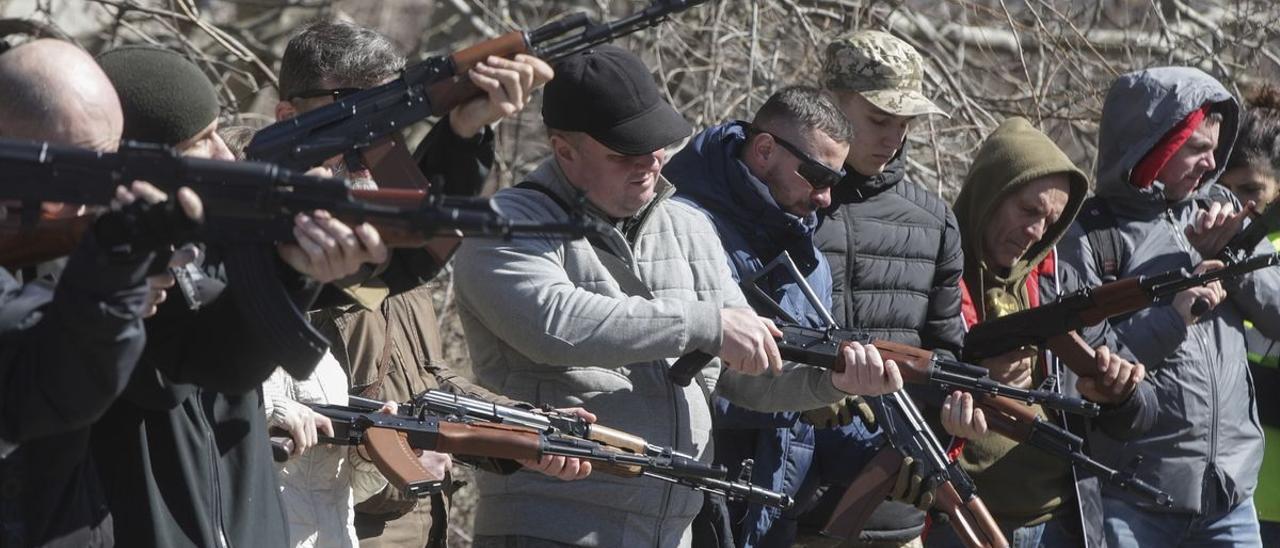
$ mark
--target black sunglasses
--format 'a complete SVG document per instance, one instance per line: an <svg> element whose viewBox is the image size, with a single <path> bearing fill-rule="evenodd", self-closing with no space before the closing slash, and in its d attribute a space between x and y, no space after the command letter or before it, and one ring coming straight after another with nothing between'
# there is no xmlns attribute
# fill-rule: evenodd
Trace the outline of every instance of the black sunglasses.
<svg viewBox="0 0 1280 548"><path fill-rule="evenodd" d="M796 172L803 178L816 190L820 190L833 187L846 177L843 169L837 171L814 159L793 144L769 132L761 130L753 126L748 126L747 131L752 134L766 134L802 162L796 167Z"/></svg>
<svg viewBox="0 0 1280 548"><path fill-rule="evenodd" d="M335 102L345 97L361 91L361 88L337 88L335 89L313 89L300 91L288 98L289 100L298 99L305 99L330 96Z"/></svg>

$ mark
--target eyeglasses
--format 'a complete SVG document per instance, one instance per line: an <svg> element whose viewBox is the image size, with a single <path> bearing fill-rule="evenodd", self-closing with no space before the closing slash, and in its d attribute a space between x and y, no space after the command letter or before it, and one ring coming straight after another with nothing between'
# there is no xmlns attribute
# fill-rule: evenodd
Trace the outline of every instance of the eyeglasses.
<svg viewBox="0 0 1280 548"><path fill-rule="evenodd" d="M330 96L335 102L345 97L361 91L361 88L337 88L335 89L316 89L304 90L293 94L288 100L299 99L304 99Z"/></svg>
<svg viewBox="0 0 1280 548"><path fill-rule="evenodd" d="M776 142L802 162L796 169L796 173L806 180L815 190L820 190L833 187L846 177L843 169L837 171L812 158L798 147L774 134L759 129L753 126L747 126L748 134L762 134L769 135Z"/></svg>

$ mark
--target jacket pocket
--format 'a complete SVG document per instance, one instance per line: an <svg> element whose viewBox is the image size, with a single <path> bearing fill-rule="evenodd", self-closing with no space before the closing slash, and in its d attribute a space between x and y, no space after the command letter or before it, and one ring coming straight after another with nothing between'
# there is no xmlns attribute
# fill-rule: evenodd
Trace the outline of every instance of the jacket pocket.
<svg viewBox="0 0 1280 548"><path fill-rule="evenodd" d="M585 367L583 368L568 368L553 376L539 378L536 382L536 399L538 404L547 404L557 408L583 406L586 401L602 395L635 392L632 380L618 371L601 368Z"/></svg>

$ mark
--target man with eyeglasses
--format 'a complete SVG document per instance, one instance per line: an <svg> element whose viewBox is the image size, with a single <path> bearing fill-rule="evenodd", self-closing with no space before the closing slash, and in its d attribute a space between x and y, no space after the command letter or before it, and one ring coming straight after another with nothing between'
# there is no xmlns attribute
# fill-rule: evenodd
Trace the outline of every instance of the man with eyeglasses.
<svg viewBox="0 0 1280 548"><path fill-rule="evenodd" d="M751 302L761 314L815 328L828 326L817 306L830 310L832 281L829 265L812 240L818 223L817 211L831 204L831 188L845 176L842 167L853 135L849 121L832 101L816 88L798 86L781 89L767 100L750 123L733 122L705 130L670 161L663 174L678 188L676 198L696 205L712 220L729 260L731 273L747 290L749 301L756 288L782 308L780 313L761 302ZM894 375L895 365L885 366L874 347L854 344L854 363L874 367L880 375L871 384L855 382L850 366L841 374L823 373L817 382L788 386L780 383L772 402L743 400L733 403L718 395L714 400L714 438L717 462L730 467L733 475L743 459L754 459L752 483L794 496L803 488L828 483L849 483L874 453L879 443L858 421L856 430L818 429L800 419L799 411L841 402L853 394L883 394L886 379ZM736 546L790 546L796 537L795 517L778 509L735 502L728 505ZM819 302L811 303L787 269L767 266L784 252L793 260ZM788 374L805 367L787 363Z"/></svg>
<svg viewBox="0 0 1280 548"><path fill-rule="evenodd" d="M351 394L387 401L405 401L427 389L439 388L505 405L521 403L499 396L454 373L445 359L431 290L425 285L443 267L453 247L446 245L435 250L392 250L389 262L337 284L342 290L329 289L321 297L321 309L311 319L332 343L331 351L347 374ZM494 131L488 126L522 109L535 89L550 79L551 69L535 57L519 56L515 59L489 58L467 75L486 94L460 106L438 121L414 153L420 170L431 183L432 194L473 196L481 191L494 159ZM343 97L396 78L406 62L387 38L373 30L343 21L322 21L311 24L290 40L282 59L276 115L280 121L319 108ZM353 524L361 546L443 545L447 534L448 494L437 494L420 503L389 486L365 499L357 494ZM304 404L276 397L280 425L313 430L322 422ZM334 157L324 164L358 185L369 187L403 183L398 181L377 181L361 166L349 170L343 157ZM575 460L556 457L541 463L525 463L562 479L574 479L587 473ZM451 456L424 450L418 462L443 477L452 468ZM315 440L314 434L293 432L295 438ZM350 459L361 458L353 450Z"/></svg>
<svg viewBox="0 0 1280 548"><path fill-rule="evenodd" d="M532 403L559 406L581 405L599 416L600 422L709 461L711 420L707 393L718 392L735 402L750 401L768 405L805 391L780 384L833 384L825 371L811 366L774 378L758 375L766 370L780 372L781 363L774 338L782 333L751 309L733 279L713 223L690 203L670 199L674 189L661 174L668 148L686 138L692 128L665 100L649 69L635 54L608 44L559 60L556 78L547 86L542 111L553 154L522 183L495 196L504 211L516 219L546 221L566 218L577 200L588 215L612 228L593 238L573 240L523 238L510 241L468 239L462 243L455 265L458 311L480 384ZM622 478L596 473L579 482L559 482L525 472L503 478L479 474L474 547L665 547L697 545L690 526L705 501L700 493L647 478ZM715 356L688 387L676 385L668 377L672 360L696 351ZM881 364L875 376L891 389L902 384L895 366ZM870 366L850 367L871 378ZM846 363L855 364L854 349L847 349Z"/></svg>

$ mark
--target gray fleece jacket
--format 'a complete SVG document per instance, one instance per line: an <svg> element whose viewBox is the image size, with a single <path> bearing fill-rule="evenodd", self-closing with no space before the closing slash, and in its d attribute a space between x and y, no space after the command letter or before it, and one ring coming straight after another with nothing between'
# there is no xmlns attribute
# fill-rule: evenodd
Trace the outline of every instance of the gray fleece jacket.
<svg viewBox="0 0 1280 548"><path fill-rule="evenodd" d="M1224 285L1230 297L1189 328L1170 304L1155 306L1111 322L1117 336L1146 367L1160 405L1156 425L1144 435L1125 443L1096 432L1089 441L1096 459L1122 466L1140 453L1146 458L1137 475L1172 495L1173 511L1218 516L1253 495L1264 446L1256 408L1256 391L1247 366L1242 320L1249 318L1268 336L1280 336L1280 271L1270 267ZM1225 192L1215 184L1235 140L1238 103L1222 85L1202 71L1188 68L1158 68L1122 75L1112 87L1104 107L1100 133L1096 193L1106 201L1123 239L1119 277L1155 274L1179 268L1190 270L1202 260L1182 232L1206 202ZM1179 202L1168 202L1160 181L1143 190L1129 183L1130 172L1173 126L1207 103L1223 115L1214 171L1208 174L1193 195ZM1090 286L1100 283L1098 268L1085 233L1077 222L1059 245L1060 258L1077 266ZM1104 486L1104 495L1132 499L1126 493ZM1275 251L1263 241L1257 252Z"/></svg>
<svg viewBox="0 0 1280 548"><path fill-rule="evenodd" d="M715 229L704 214L685 203L667 200L673 189L661 178L658 196L639 214L605 236L608 247L627 262L653 293L653 300L624 293L586 240L523 238L510 241L466 239L454 258L457 304L480 385L518 400L558 407L582 406L596 414L599 422L710 462L710 414L703 388L696 383L682 389L665 377L672 360L695 350L718 354L721 342L720 308L749 306L731 275ZM689 546L690 524L701 507L701 493L648 478L620 478L597 472L583 481L565 482L523 470L510 476L478 475L479 498L475 524L476 535L526 535L582 546L620 547ZM713 360L704 371L709 389L762 410L796 408L832 400L829 373L805 366L776 378L748 377L729 372L721 376L719 360ZM537 190L514 188L497 193L495 203L514 220L565 220L566 212ZM553 160L548 160L528 178L572 204L575 193Z"/></svg>

